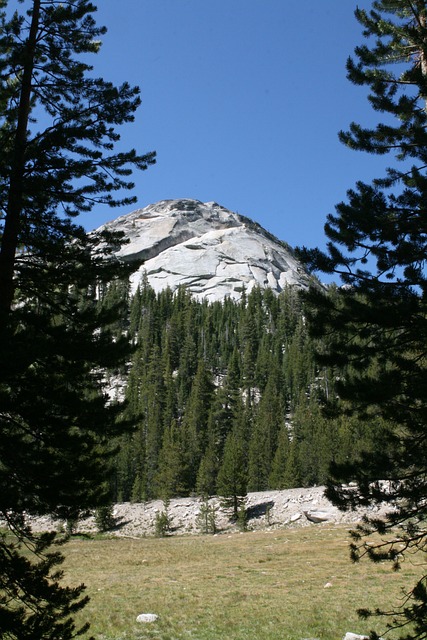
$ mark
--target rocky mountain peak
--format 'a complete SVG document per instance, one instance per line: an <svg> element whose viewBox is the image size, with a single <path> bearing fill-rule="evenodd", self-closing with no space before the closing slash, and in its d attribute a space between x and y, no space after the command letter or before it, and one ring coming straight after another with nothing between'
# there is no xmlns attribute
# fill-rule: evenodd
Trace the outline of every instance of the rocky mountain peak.
<svg viewBox="0 0 427 640"><path fill-rule="evenodd" d="M103 226L111 231L121 231L129 241L118 253L121 258L135 263L135 271L131 278L132 286L135 290L145 273L154 291L160 291L168 286L173 290L183 284L197 299L221 300L228 296L236 300L240 299L243 289L249 292L254 287L270 288L278 294L286 285L307 287L309 275L295 257L291 248L250 219L230 211L214 202L203 203L192 199L162 200L123 216Z"/></svg>

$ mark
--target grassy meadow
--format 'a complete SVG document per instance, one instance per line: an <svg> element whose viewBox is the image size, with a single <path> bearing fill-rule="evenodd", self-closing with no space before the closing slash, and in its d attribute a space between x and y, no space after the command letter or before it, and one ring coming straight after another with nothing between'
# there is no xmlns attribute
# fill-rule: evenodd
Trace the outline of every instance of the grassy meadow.
<svg viewBox="0 0 427 640"><path fill-rule="evenodd" d="M66 561L64 567L67 581L74 585L85 582L91 601L81 614L81 620L90 620L92 635L98 640L276 640L316 638L323 640L341 639L346 631L364 633L373 628L378 631L384 630L384 619L359 620L355 610L360 607L393 606L402 601L402 586L412 585L421 568L407 563L399 573L393 573L388 564L374 565L366 560L353 565L349 559L347 529L323 525L291 530L281 529L227 535L129 539L74 539L65 546ZM136 623L136 616L141 613L157 613L160 619L153 623Z"/></svg>

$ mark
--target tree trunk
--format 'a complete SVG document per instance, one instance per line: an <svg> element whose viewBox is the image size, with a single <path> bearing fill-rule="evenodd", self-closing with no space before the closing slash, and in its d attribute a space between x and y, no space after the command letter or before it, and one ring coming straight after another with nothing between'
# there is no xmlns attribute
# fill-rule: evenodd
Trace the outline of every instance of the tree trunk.
<svg viewBox="0 0 427 640"><path fill-rule="evenodd" d="M23 180L25 165L26 140L31 103L32 79L35 53L40 15L40 6L41 0L33 0L32 20L29 35L24 51L23 68L18 113L17 127L15 132L10 173L9 189L6 214L0 248L0 322L5 321L11 309L15 290L14 277L15 264L21 218L23 189Z"/></svg>

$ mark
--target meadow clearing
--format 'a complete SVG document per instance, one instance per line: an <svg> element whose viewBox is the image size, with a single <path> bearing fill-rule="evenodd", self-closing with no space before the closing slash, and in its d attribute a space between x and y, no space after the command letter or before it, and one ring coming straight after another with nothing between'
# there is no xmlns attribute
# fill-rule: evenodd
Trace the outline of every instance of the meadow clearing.
<svg viewBox="0 0 427 640"><path fill-rule="evenodd" d="M98 640L288 640L318 639L323 640L340 640L346 632L366 633L371 629L384 633L386 619L360 620L355 609L370 607L390 608L402 604L405 592L422 572L420 557L404 563L402 570L395 574L388 563L374 565L366 559L354 565L350 560L348 527L324 524L302 529L287 528L217 535L200 535L158 538L73 538L64 548L66 559L64 566L66 581L74 585L84 582L91 600L80 616L91 623L90 634ZM155 623L138 623L135 618L142 613L156 613L159 617ZM391 632L386 638L398 637Z"/></svg>

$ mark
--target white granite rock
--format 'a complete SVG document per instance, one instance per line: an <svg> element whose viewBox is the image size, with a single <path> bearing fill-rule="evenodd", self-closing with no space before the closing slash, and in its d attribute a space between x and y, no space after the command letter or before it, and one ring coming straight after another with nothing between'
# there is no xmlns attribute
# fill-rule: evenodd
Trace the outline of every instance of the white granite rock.
<svg viewBox="0 0 427 640"><path fill-rule="evenodd" d="M268 287L278 294L287 284L307 288L309 275L295 257L290 247L270 234L258 224L213 202L205 203L195 200L186 199L161 201L118 218L102 227L112 231L122 231L129 241L117 254L125 260L140 263L131 278L132 289L135 290L146 273L150 285L158 292L169 286L173 291L180 285L185 285L195 297L213 302L228 296L236 300L240 299L244 287L248 293L256 286Z"/></svg>
<svg viewBox="0 0 427 640"><path fill-rule="evenodd" d="M302 514L298 512L294 514L290 517L290 522L295 522L301 518Z"/></svg>
<svg viewBox="0 0 427 640"><path fill-rule="evenodd" d="M321 511L317 511L314 510L310 511L304 511L304 514L309 521L317 523L329 521L332 517L332 516L331 512Z"/></svg>
<svg viewBox="0 0 427 640"><path fill-rule="evenodd" d="M150 613L146 613L144 614L139 614L136 619L137 622L147 623L150 622L154 622L158 619L158 615L156 614Z"/></svg>

